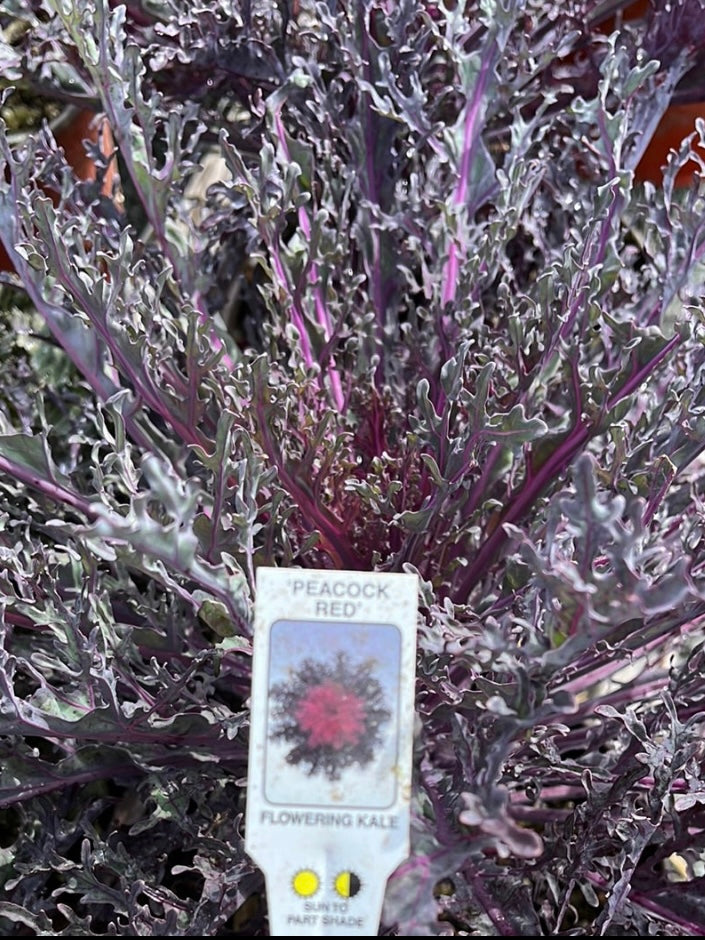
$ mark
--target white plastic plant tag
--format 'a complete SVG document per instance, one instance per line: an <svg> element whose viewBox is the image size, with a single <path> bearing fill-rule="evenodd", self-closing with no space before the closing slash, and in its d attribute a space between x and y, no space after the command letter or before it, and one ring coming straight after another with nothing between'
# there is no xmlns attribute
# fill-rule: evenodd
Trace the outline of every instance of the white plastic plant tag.
<svg viewBox="0 0 705 940"><path fill-rule="evenodd" d="M266 877L271 936L377 936L387 878L409 855L409 836L418 583L416 575L317 570L259 568L257 586L245 848Z"/></svg>

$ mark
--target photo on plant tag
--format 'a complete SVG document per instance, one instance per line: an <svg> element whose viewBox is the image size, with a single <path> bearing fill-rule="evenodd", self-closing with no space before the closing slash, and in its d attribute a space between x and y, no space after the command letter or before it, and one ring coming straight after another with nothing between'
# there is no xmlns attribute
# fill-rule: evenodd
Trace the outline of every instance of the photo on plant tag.
<svg viewBox="0 0 705 940"><path fill-rule="evenodd" d="M265 791L268 801L301 805L329 804L378 808L391 805L396 797L396 766L398 758L398 695L402 636L394 625L331 623L281 620L272 625L270 640L267 751L265 759Z"/></svg>

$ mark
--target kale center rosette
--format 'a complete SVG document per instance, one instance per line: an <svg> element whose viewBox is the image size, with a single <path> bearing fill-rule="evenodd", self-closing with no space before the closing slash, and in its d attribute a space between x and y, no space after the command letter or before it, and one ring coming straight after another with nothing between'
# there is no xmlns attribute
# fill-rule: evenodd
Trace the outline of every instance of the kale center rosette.
<svg viewBox="0 0 705 940"><path fill-rule="evenodd" d="M339 651L333 661L305 659L287 682L275 684L270 691L272 727L270 738L293 744L285 759L289 764L302 766L309 775L322 774L331 780L339 779L343 770L354 764L364 767L372 761L381 740L381 730L392 714L386 706L383 687L373 674L374 660L353 663L346 652Z"/></svg>

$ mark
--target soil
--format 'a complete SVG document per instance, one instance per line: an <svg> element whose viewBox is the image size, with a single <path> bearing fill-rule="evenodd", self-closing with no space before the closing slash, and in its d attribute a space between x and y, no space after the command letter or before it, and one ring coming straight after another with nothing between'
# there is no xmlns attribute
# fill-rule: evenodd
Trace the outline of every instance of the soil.
<svg viewBox="0 0 705 940"><path fill-rule="evenodd" d="M10 93L5 102L0 108L0 116L5 122L9 134L19 134L26 133L39 128L45 120L50 122L56 119L61 113L64 107L60 102L44 99L27 90L14 88ZM0 83L0 92L12 84L3 80Z"/></svg>

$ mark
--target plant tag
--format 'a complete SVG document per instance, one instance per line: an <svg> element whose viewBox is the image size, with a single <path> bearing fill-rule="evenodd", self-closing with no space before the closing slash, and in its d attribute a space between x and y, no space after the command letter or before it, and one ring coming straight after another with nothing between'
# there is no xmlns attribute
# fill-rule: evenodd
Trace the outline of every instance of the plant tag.
<svg viewBox="0 0 705 940"><path fill-rule="evenodd" d="M418 584L417 575L320 570L259 568L257 579L246 830L246 850L265 874L271 936L377 936L387 878L409 854L409 837Z"/></svg>

